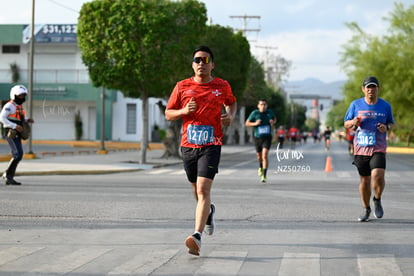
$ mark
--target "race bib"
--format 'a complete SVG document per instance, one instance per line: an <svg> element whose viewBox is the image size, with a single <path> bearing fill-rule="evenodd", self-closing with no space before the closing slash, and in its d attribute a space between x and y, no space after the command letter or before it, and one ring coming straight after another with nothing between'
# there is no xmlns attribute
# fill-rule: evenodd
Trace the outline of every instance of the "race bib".
<svg viewBox="0 0 414 276"><path fill-rule="evenodd" d="M269 125L265 125L263 126L258 126L257 130L259 135L270 135L270 127Z"/></svg>
<svg viewBox="0 0 414 276"><path fill-rule="evenodd" d="M375 132L361 131L359 131L357 137L357 141L358 145L363 146L374 146L376 143L376 134Z"/></svg>
<svg viewBox="0 0 414 276"><path fill-rule="evenodd" d="M211 143L214 141L214 129L212 126L204 125L192 125L190 124L187 129L187 139L189 143L197 145L203 145Z"/></svg>

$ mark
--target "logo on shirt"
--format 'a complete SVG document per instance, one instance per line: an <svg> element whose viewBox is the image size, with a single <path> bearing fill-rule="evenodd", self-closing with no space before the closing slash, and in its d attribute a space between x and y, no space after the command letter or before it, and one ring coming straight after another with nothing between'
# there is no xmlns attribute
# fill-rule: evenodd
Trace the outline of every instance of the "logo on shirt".
<svg viewBox="0 0 414 276"><path fill-rule="evenodd" d="M217 90L212 91L211 93L215 95L216 97L222 94L219 90L215 89Z"/></svg>
<svg viewBox="0 0 414 276"><path fill-rule="evenodd" d="M185 93L183 94L188 95L193 95L196 93L192 90L187 90L183 92Z"/></svg>
<svg viewBox="0 0 414 276"><path fill-rule="evenodd" d="M363 119L366 118L373 118L382 117L386 117L386 114L381 112L374 111L368 110L362 110L358 112L358 116L362 117Z"/></svg>

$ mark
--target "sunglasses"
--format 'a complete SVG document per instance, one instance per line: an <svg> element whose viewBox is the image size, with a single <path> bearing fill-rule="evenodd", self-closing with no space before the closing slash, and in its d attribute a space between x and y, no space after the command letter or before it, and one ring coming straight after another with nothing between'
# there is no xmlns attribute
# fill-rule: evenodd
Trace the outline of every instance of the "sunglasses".
<svg viewBox="0 0 414 276"><path fill-rule="evenodd" d="M201 60L204 64L208 64L210 63L210 59L207 55L207 57L194 57L193 60L194 63L200 64Z"/></svg>

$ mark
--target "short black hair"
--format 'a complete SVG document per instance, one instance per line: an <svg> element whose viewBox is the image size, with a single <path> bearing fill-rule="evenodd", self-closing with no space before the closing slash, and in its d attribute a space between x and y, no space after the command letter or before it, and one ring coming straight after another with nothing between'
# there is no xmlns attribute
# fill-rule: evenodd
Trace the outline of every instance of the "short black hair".
<svg viewBox="0 0 414 276"><path fill-rule="evenodd" d="M197 52L201 52L200 51L209 53L210 56L212 61L214 61L214 56L210 48L206 46L202 45L198 47L193 51L193 58L194 56Z"/></svg>

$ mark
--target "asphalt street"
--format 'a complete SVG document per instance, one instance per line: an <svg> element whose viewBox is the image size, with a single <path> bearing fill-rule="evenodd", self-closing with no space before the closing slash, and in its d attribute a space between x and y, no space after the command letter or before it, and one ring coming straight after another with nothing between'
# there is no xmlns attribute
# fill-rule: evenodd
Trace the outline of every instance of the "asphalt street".
<svg viewBox="0 0 414 276"><path fill-rule="evenodd" d="M386 189L383 196L384 218L378 219L373 217L366 223L356 222L362 209L358 192L358 177L344 142L334 142L330 151L325 151L322 144L309 142L294 148L277 149L276 144L272 149L267 183L261 183L257 174L257 163L253 146L224 146L220 170L213 187L212 198L216 205L216 230L213 236L203 235L200 257L189 255L183 241L193 230L195 201L179 160L161 160L162 151L149 151L150 166L135 164L139 154L138 150L110 152L107 156L84 154L72 156L48 156L39 160L23 160L21 169L26 168L26 173L19 176L22 186L0 186L0 275L77 275L81 276L108 275L318 275L414 275L413 197L414 159L412 155L393 153L387 156ZM44 167L46 163L50 166L75 166L85 169L80 173L36 173L28 167ZM104 164L110 173L87 173L87 168ZM124 170L115 173L109 169L119 168L123 164L128 164ZM326 171L329 156L331 170Z"/></svg>

